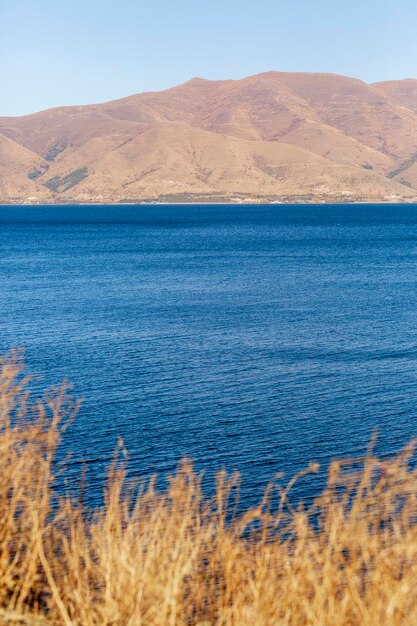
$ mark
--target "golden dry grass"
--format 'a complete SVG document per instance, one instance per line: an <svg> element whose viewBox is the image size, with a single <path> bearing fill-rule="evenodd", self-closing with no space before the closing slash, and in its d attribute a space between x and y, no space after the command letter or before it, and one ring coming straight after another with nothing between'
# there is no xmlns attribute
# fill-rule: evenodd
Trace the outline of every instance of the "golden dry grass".
<svg viewBox="0 0 417 626"><path fill-rule="evenodd" d="M153 480L141 487L128 484L123 466L115 462L110 468L103 507L91 512L68 497L59 499L54 492L54 458L62 430L77 409L63 388L53 391L40 402L31 403L21 358L15 354L0 361L0 624L87 626L350 626L414 626L417 622L417 472L410 463L412 447L390 461L381 461L369 453L360 466L357 461L334 462L329 471L327 487L309 510L291 510L285 489L277 492L277 485L269 485L259 505L242 514L232 514L240 478L219 473L215 496L209 500L203 493L200 478L185 461L164 492L157 492Z"/></svg>

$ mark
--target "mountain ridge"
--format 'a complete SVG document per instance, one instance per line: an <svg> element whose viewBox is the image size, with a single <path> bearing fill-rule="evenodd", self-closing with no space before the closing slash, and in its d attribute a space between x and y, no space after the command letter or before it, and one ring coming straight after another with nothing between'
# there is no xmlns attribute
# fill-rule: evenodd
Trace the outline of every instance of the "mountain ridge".
<svg viewBox="0 0 417 626"><path fill-rule="evenodd" d="M212 81L197 77L162 92L145 92L99 104L53 108L20 117L0 117L0 201L60 203L81 202L210 201L406 201L417 199L417 80L389 81L368 84L357 79L334 74L294 73L270 71L236 80Z"/></svg>

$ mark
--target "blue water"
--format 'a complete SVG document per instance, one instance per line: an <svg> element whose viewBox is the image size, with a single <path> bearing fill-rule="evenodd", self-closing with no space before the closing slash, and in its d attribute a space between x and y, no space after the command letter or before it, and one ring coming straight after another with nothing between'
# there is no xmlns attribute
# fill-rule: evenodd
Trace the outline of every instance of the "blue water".
<svg viewBox="0 0 417 626"><path fill-rule="evenodd" d="M68 377L84 403L77 419L64 436L64 451L71 451L68 479L75 481L82 463L87 462L91 499L98 497L103 476L119 436L123 438L130 455L130 475L137 476L172 472L180 459L187 454L209 480L220 467L242 471L244 501L252 503L275 472L284 471L288 477L314 459L325 467L332 457L363 454L375 427L379 430L378 451L395 452L417 432L417 206L258 206L0 207L0 351L24 345L29 369L41 377L41 387ZM314 481L300 487L302 495L319 487Z"/></svg>

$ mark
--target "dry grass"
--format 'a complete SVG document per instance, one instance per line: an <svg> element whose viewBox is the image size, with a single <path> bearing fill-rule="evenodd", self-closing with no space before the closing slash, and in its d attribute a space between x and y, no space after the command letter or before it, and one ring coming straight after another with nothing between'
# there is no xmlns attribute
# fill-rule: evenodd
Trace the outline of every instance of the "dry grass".
<svg viewBox="0 0 417 626"><path fill-rule="evenodd" d="M204 497L199 478L188 463L183 463L165 492L157 492L153 481L140 488L127 484L124 468L115 462L110 469L103 508L90 512L68 498L58 500L53 488L54 476L53 461L62 430L77 408L62 389L50 393L42 402L31 404L21 360L15 355L0 361L0 624L106 626L279 626L289 625L334 626L414 626L417 622L417 472L410 463L412 447L389 462L376 459L370 452L360 467L354 460L332 463L327 486L310 510L292 510L287 500L287 491L270 484L260 505L240 515L232 513L239 477L219 474L215 498Z"/></svg>

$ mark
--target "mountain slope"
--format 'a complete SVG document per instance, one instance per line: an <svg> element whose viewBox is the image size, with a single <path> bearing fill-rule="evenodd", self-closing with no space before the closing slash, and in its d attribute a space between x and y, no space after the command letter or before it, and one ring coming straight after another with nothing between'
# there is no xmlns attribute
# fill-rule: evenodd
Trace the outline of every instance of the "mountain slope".
<svg viewBox="0 0 417 626"><path fill-rule="evenodd" d="M350 198L374 200L396 198L410 199L417 196L417 95L417 80L369 85L355 79L329 74L294 74L269 72L236 81L210 81L198 78L163 92L139 94L103 104L74 107L61 107L18 118L0 118L0 200L25 201L29 195L47 201L57 202L84 201L111 202L149 199L191 199L208 197L287 200L303 197L314 200Z"/></svg>
<svg viewBox="0 0 417 626"><path fill-rule="evenodd" d="M9 201L18 200L29 200L39 198L48 198L50 195L44 187L35 181L46 171L47 165L41 157L6 137L0 134L0 199Z"/></svg>
<svg viewBox="0 0 417 626"><path fill-rule="evenodd" d="M373 84L373 88L386 97L390 97L394 101L416 113L417 113L417 79L403 79L405 80L390 81L386 81Z"/></svg>

